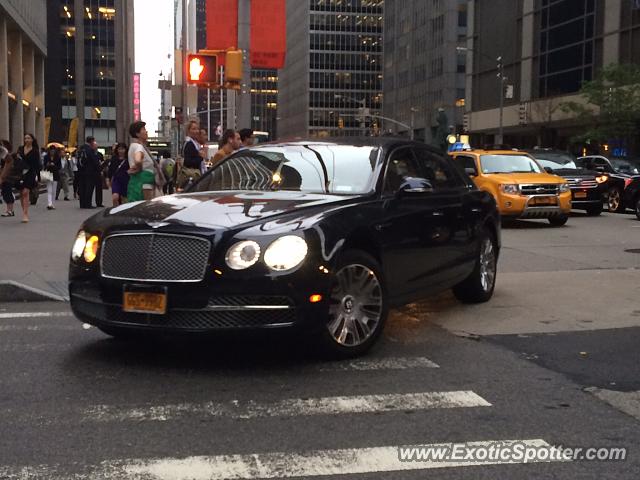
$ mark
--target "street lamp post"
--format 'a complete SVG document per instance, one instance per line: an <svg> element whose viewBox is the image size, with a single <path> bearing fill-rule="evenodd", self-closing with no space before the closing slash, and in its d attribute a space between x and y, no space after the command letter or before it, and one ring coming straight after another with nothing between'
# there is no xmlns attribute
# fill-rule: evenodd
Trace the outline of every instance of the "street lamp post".
<svg viewBox="0 0 640 480"><path fill-rule="evenodd" d="M507 79L504 74L504 65L503 58L501 55L494 59L494 58L482 52L466 47L459 47L455 47L458 52L472 52L490 60L495 60L497 63L498 74L496 76L499 82L500 91L499 96L499 132L495 143L499 144L503 144L504 132L504 105L505 83Z"/></svg>

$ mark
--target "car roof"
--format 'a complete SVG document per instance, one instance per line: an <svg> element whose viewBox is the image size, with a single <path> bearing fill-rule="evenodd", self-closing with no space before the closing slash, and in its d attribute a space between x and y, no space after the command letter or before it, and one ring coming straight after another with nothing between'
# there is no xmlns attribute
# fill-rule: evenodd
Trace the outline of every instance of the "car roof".
<svg viewBox="0 0 640 480"><path fill-rule="evenodd" d="M471 150L466 150L451 152L451 154L466 154L489 155L516 155L520 154L524 156L528 156L528 152L521 150L495 150L473 149L469 149Z"/></svg>
<svg viewBox="0 0 640 480"><path fill-rule="evenodd" d="M363 147L367 146L374 147L380 147L387 150L401 146L412 146L426 148L436 153L444 153L439 149L425 143L408 139L406 137L390 136L383 136L379 137L334 137L318 139L319 138L300 138L300 137L269 142L260 144L252 148L299 146L354 146Z"/></svg>

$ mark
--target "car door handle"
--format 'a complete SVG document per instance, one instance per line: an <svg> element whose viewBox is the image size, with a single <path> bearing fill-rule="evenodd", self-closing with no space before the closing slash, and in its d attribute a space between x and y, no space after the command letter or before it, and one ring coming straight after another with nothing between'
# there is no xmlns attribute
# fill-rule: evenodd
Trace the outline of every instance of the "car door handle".
<svg viewBox="0 0 640 480"><path fill-rule="evenodd" d="M471 211L473 213L481 213L482 211L482 209L478 207L474 207L476 208L472 208Z"/></svg>
<svg viewBox="0 0 640 480"><path fill-rule="evenodd" d="M445 216L444 215L444 213L445 212L436 210L432 212L432 216L439 217Z"/></svg>

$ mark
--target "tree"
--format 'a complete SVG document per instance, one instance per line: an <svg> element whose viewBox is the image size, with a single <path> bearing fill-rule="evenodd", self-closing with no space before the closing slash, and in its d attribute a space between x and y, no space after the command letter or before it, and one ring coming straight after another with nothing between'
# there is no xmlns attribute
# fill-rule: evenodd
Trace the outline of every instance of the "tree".
<svg viewBox="0 0 640 480"><path fill-rule="evenodd" d="M640 65L628 64L611 64L601 70L593 80L584 83L579 93L587 103L565 102L560 106L564 112L575 114L577 118L584 120L587 126L586 130L580 135L574 137L575 142L586 143L594 142L603 143L617 141L633 149L640 131Z"/></svg>

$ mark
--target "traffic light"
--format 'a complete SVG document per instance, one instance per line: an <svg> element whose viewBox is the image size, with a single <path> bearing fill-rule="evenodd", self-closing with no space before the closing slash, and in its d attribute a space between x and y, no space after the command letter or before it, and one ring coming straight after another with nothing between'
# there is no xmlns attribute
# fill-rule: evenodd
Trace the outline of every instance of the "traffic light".
<svg viewBox="0 0 640 480"><path fill-rule="evenodd" d="M189 54L187 57L187 74L188 83L192 84L213 85L218 83L217 57L215 55L198 53L199 54Z"/></svg>
<svg viewBox="0 0 640 480"><path fill-rule="evenodd" d="M227 50L225 58L225 82L224 87L228 89L240 90L243 77L243 50Z"/></svg>
<svg viewBox="0 0 640 480"><path fill-rule="evenodd" d="M469 114L464 114L463 117L463 131L468 132L470 127L470 121Z"/></svg>

